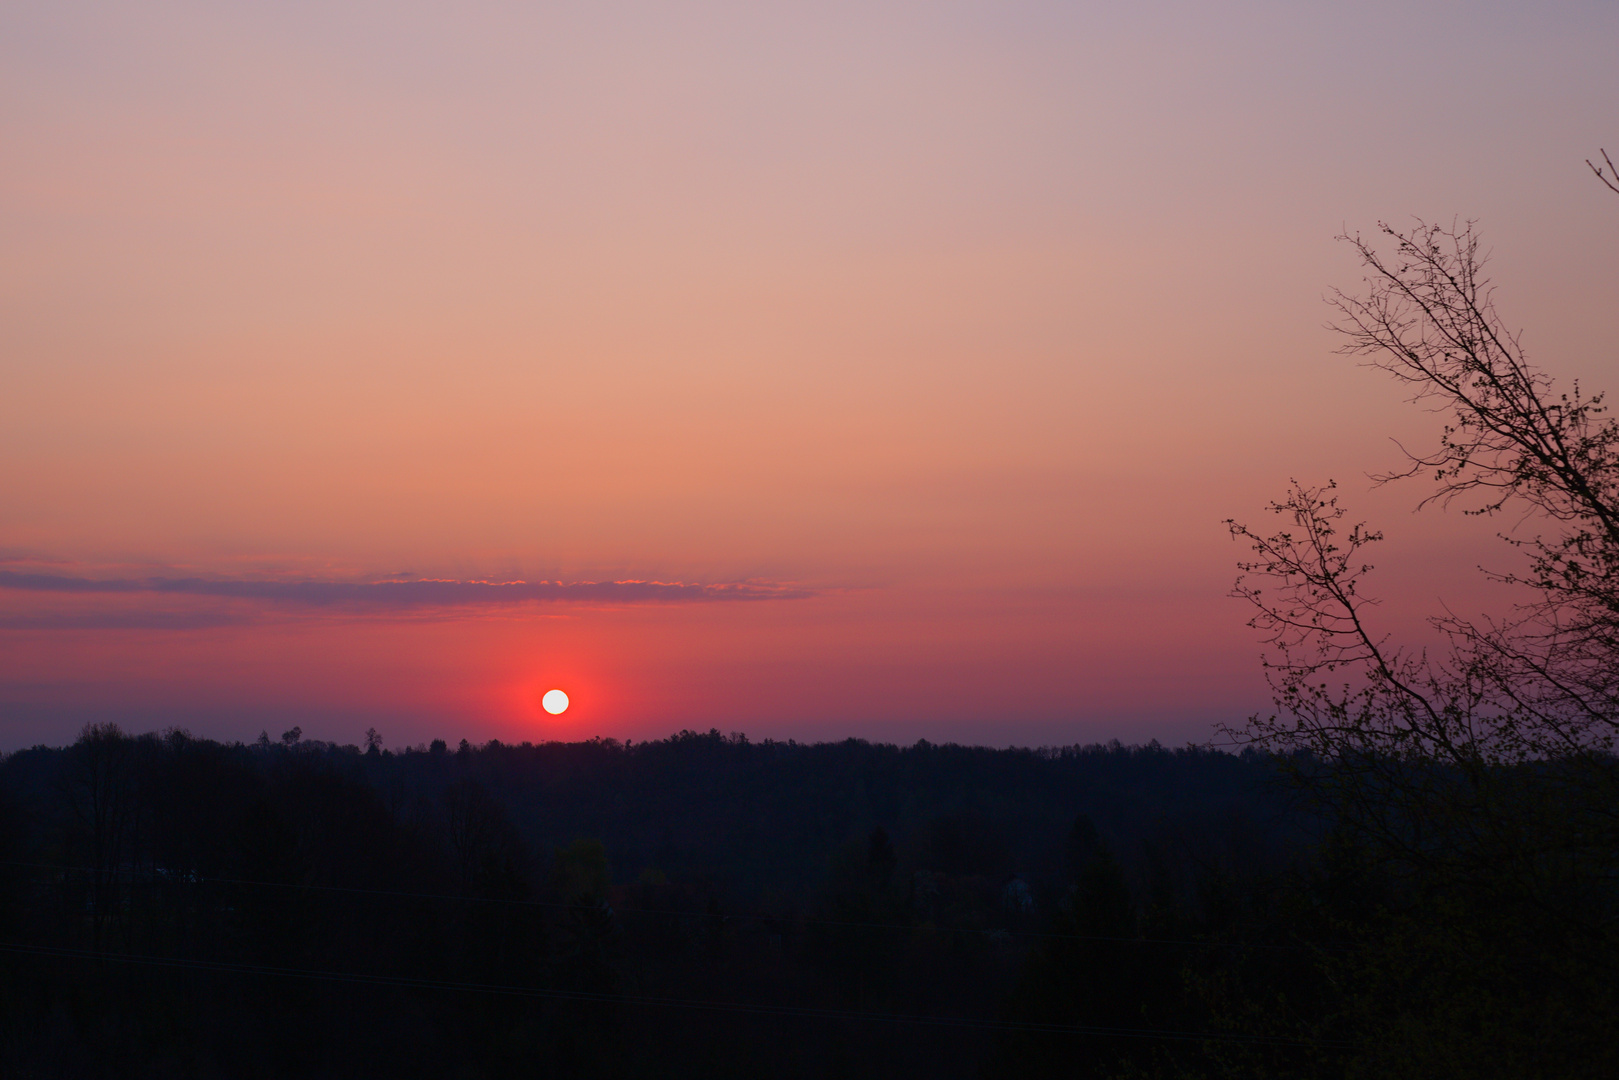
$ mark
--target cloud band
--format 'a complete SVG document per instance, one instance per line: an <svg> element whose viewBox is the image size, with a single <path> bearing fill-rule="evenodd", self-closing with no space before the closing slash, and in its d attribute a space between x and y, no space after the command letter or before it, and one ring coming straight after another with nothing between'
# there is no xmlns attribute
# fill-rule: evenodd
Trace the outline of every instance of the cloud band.
<svg viewBox="0 0 1619 1080"><path fill-rule="evenodd" d="M484 606L534 602L621 604L755 601L806 598L815 594L808 590L767 583L712 584L649 581L559 582L421 580L350 583L307 580L295 581L186 578L84 578L62 575L0 571L0 589L45 593L87 595L144 593L236 599L306 606L343 605L394 608Z"/></svg>

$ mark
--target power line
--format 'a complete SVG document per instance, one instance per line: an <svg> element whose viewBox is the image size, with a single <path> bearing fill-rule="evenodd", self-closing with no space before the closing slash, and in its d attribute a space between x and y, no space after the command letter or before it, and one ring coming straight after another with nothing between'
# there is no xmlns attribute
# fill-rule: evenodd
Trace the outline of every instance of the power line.
<svg viewBox="0 0 1619 1080"><path fill-rule="evenodd" d="M1350 948L1338 942L1304 945L1076 934L1003 928L988 930L933 925L929 926L795 916L632 907L613 908L616 913L744 921L802 923L808 925L978 935L1000 932L1013 936L1042 939L1192 946L1196 947L1306 951ZM383 896L398 898L535 907L574 911L578 904L527 899L497 898L343 886L276 882L199 875L179 879L190 883L206 883ZM0 864L66 872L136 876L139 872L132 868L100 870L88 867L1 860Z"/></svg>
<svg viewBox="0 0 1619 1080"><path fill-rule="evenodd" d="M1190 1032L1159 1029L1124 1028L958 1017L946 1017L635 995L624 995L356 973L167 957L157 957L0 942L0 951L63 959L79 959L149 966L193 969L232 974L256 975L379 986L478 993L522 997L817 1019L961 1027L977 1029L1185 1041L1235 1042L1320 1048L1344 1048L1351 1044L1226 1032Z"/></svg>

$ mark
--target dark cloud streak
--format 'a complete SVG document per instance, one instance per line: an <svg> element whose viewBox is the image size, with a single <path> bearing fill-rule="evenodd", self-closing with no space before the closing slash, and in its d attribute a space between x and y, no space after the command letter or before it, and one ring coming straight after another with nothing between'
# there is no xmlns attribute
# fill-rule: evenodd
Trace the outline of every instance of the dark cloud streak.
<svg viewBox="0 0 1619 1080"><path fill-rule="evenodd" d="M563 602L609 604L724 602L799 599L814 595L811 591L770 584L747 583L719 585L638 581L580 582L500 582L437 580L386 581L362 583L153 577L98 579L49 574L0 571L0 589L59 594L90 595L147 593L247 600L306 606L340 605L393 608L484 606L532 602Z"/></svg>
<svg viewBox="0 0 1619 1080"><path fill-rule="evenodd" d="M213 612L54 612L32 615L0 616L0 631L107 630L188 630L212 629L245 624L252 620L228 614Z"/></svg>

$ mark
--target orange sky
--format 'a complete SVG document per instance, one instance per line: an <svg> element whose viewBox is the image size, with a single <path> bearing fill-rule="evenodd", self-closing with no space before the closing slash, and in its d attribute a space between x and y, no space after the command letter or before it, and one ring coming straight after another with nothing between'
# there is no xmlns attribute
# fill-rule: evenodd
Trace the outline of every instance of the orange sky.
<svg viewBox="0 0 1619 1080"><path fill-rule="evenodd" d="M1360 278L1337 233L1389 219L1475 217L1493 250L1504 313L1548 369L1619 387L1613 304L1619 212L1582 161L1619 138L1618 12L1610 4L899 4L277 5L13 3L0 22L0 748L68 739L89 718L238 738L291 727L346 743L375 723L393 746L428 738L659 737L686 725L779 737L1005 742L1184 741L1264 704L1255 642L1227 591L1238 556L1220 520L1258 517L1289 480L1331 477L1388 531L1385 618L1401 633L1440 599L1464 607L1490 598L1468 570L1490 552L1489 526L1409 511L1420 491L1367 492L1363 474L1394 462L1390 435L1421 443L1435 424L1374 375L1333 356L1322 292ZM422 579L462 582L658 582L755 590L456 595L430 603L309 589ZM537 697L554 684L573 696L569 714L545 718Z"/></svg>

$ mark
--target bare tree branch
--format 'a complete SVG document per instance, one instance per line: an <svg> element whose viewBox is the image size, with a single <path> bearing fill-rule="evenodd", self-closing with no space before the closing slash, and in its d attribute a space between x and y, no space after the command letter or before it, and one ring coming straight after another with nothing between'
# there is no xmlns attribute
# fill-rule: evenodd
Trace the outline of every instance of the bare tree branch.
<svg viewBox="0 0 1619 1080"><path fill-rule="evenodd" d="M1403 651L1373 629L1365 548L1383 538L1363 523L1347 527L1333 486L1293 485L1286 498L1268 507L1285 525L1271 534L1228 520L1229 531L1252 549L1232 592L1252 605L1276 712L1224 730L1233 741L1302 756L1299 774L1341 821L1353 823L1393 860L1456 868L1472 858L1469 873L1489 875L1508 863L1528 874L1547 854L1591 860L1619 878L1619 503L1619 429L1599 394L1587 395L1576 382L1563 392L1532 360L1496 309L1484 252L1471 222L1442 226L1419 222L1405 232L1380 224L1381 242L1345 235L1367 271L1362 292L1331 294L1346 352L1393 376L1445 420L1434 451L1407 454L1409 467L1377 478L1379 484L1427 476L1435 486L1419 505L1465 499L1464 513L1482 517L1513 510L1540 532L1502 537L1520 564L1486 576L1519 588L1521 600L1505 617L1471 620L1448 612L1429 621L1448 644L1440 655ZM1592 170L1618 193L1619 174L1606 152Z"/></svg>
<svg viewBox="0 0 1619 1080"><path fill-rule="evenodd" d="M1594 163L1590 159L1586 159L1586 163L1592 170L1598 179L1612 191L1619 194L1619 170L1614 164L1605 149L1599 150L1606 167L1600 167Z"/></svg>

